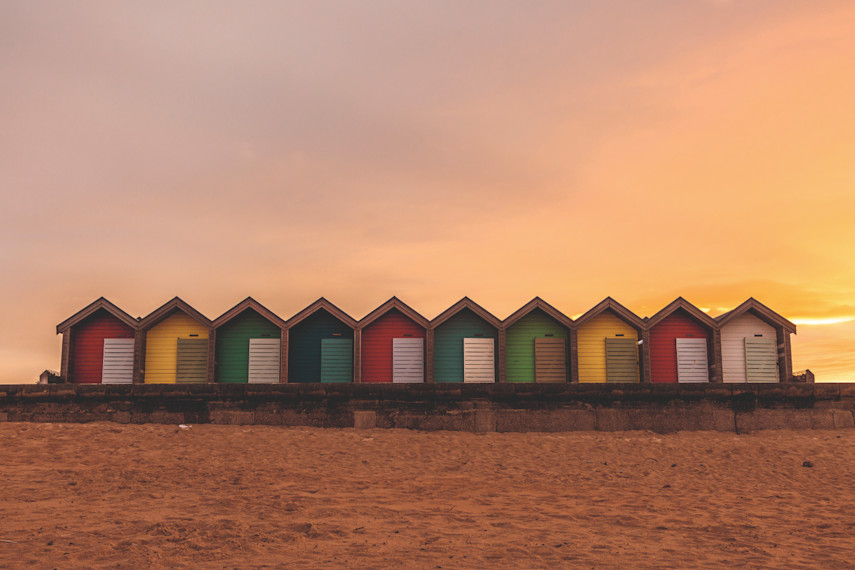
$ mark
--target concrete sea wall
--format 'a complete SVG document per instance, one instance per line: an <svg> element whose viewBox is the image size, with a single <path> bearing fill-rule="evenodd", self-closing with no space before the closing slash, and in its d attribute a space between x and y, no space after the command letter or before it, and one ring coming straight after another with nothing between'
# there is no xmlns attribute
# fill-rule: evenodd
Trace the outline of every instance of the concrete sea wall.
<svg viewBox="0 0 855 570"><path fill-rule="evenodd" d="M406 384L289 384L267 385L233 384L164 385L0 385L0 421L71 422L258 424L292 426L390 428L484 432L649 430L662 433L684 430L706 430L742 432L764 429L826 429L855 427L855 384L699 384L695 385L617 384Z"/></svg>

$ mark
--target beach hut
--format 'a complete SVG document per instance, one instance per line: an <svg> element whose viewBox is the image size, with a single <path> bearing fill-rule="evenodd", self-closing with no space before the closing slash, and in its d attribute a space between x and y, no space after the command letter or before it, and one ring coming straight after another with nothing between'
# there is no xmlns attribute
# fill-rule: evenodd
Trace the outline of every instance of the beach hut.
<svg viewBox="0 0 855 570"><path fill-rule="evenodd" d="M282 360L283 331L286 322L249 296L243 301L216 319L213 324L215 340L215 381L226 383L279 383L282 376Z"/></svg>
<svg viewBox="0 0 855 570"><path fill-rule="evenodd" d="M188 304L179 298L175 297L148 315L139 323L139 327L144 336L144 351L143 382L148 383L203 383L212 378L213 364L211 340L212 324L210 320Z"/></svg>
<svg viewBox="0 0 855 570"><path fill-rule="evenodd" d="M504 331L504 381L515 383L529 383L568 382L570 376L568 364L573 321L540 298L536 297L504 320L502 324Z"/></svg>
<svg viewBox="0 0 855 570"><path fill-rule="evenodd" d="M357 369L357 381L368 383L421 383L425 381L425 339L429 321L410 307L395 297L393 297L359 321L356 330L356 351L359 356L359 365Z"/></svg>
<svg viewBox="0 0 855 570"><path fill-rule="evenodd" d="M119 384L132 383L134 374L135 350L135 338L138 321L107 300L101 297L61 323L57 327L57 334L63 334L63 339L60 376L65 382Z"/></svg>
<svg viewBox="0 0 855 570"><path fill-rule="evenodd" d="M716 317L721 336L723 382L789 382L792 378L792 364L790 334L796 333L796 326L752 297L736 308Z"/></svg>
<svg viewBox="0 0 855 570"><path fill-rule="evenodd" d="M720 382L720 366L716 366L718 324L714 319L680 296L648 320L642 345L646 356L645 362L648 367L647 375L652 383L686 383L715 381Z"/></svg>
<svg viewBox="0 0 855 570"><path fill-rule="evenodd" d="M428 348L429 380L440 383L451 383L456 382L477 383L496 382L499 332L501 328L501 321L469 298L465 297L431 321L429 331Z"/></svg>
<svg viewBox="0 0 855 570"><path fill-rule="evenodd" d="M354 331L357 321L322 297L286 322L287 349L286 380L293 383L321 382L328 383L344 383L353 381L354 355Z"/></svg>
<svg viewBox="0 0 855 570"><path fill-rule="evenodd" d="M576 354L571 353L573 380L583 383L622 382L640 382L640 373L638 344L645 324L642 319L609 296L575 321L576 339Z"/></svg>

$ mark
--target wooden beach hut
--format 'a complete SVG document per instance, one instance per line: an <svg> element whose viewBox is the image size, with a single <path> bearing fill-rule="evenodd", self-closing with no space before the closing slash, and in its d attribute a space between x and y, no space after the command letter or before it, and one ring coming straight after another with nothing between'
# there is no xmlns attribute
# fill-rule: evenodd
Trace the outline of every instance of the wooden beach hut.
<svg viewBox="0 0 855 570"><path fill-rule="evenodd" d="M642 346L646 356L647 376L652 383L673 383L720 382L720 365L716 365L717 355L720 362L718 350L718 325L714 319L683 298L679 297L648 320Z"/></svg>
<svg viewBox="0 0 855 570"><path fill-rule="evenodd" d="M357 382L372 383L421 383L425 381L425 340L429 321L396 297L393 297L359 321L356 330L356 342L359 365L357 369Z"/></svg>
<svg viewBox="0 0 855 570"><path fill-rule="evenodd" d="M644 323L642 319L609 296L575 321L575 327L577 343L576 354L571 353L573 380L583 383L622 382L640 382L639 350L638 343L641 339Z"/></svg>
<svg viewBox="0 0 855 570"><path fill-rule="evenodd" d="M322 297L286 322L287 349L286 382L299 383L317 382L332 383L344 383L353 381L354 371L354 332L356 321L324 298Z"/></svg>
<svg viewBox="0 0 855 570"><path fill-rule="evenodd" d="M216 319L213 324L215 341L215 381L226 383L279 383L283 376L282 357L284 320L250 297L249 297Z"/></svg>
<svg viewBox="0 0 855 570"><path fill-rule="evenodd" d="M505 319L502 324L504 331L504 382L519 383L568 382L570 377L569 358L573 321L562 313L538 297L535 298Z"/></svg>
<svg viewBox="0 0 855 570"><path fill-rule="evenodd" d="M114 384L133 383L135 352L135 338L138 321L120 309L102 296L61 323L57 327L57 334L62 334L63 338L60 376L64 381L72 383L97 383Z"/></svg>
<svg viewBox="0 0 855 570"><path fill-rule="evenodd" d="M203 383L211 379L213 372L212 322L198 311L179 298L175 297L148 315L139 323L139 327L144 336L144 364L142 374L144 383Z"/></svg>
<svg viewBox="0 0 855 570"><path fill-rule="evenodd" d="M501 321L469 298L465 297L431 321L429 330L428 349L429 378L434 382L449 383L457 382L476 383L496 382L499 333L501 329Z"/></svg>
<svg viewBox="0 0 855 570"><path fill-rule="evenodd" d="M796 326L788 320L753 298L750 298L734 309L716 317L721 336L723 382L788 382L792 380L792 364L790 334L796 333Z"/></svg>

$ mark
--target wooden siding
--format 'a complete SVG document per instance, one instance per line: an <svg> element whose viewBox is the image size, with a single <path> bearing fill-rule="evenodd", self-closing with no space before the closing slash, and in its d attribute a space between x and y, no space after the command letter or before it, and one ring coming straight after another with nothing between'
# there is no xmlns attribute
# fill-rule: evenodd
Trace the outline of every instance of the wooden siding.
<svg viewBox="0 0 855 570"><path fill-rule="evenodd" d="M145 383L176 383L178 339L208 339L208 329L194 319L182 312L176 312L148 330L146 334L145 345L145 369L144 379Z"/></svg>
<svg viewBox="0 0 855 570"><path fill-rule="evenodd" d="M425 328L419 325L397 309L392 309L361 330L361 383L382 383L394 381L393 344L395 339L424 339L426 333ZM420 382L424 382L424 364L422 355L422 370ZM423 352L423 341L420 347Z"/></svg>
<svg viewBox="0 0 855 570"><path fill-rule="evenodd" d="M659 322L649 329L649 346L651 383L673 383L678 382L678 364L677 343L675 339L685 338L690 339L703 339L704 343L708 342L709 330L683 311L676 311ZM709 367L708 360L704 365Z"/></svg>
<svg viewBox="0 0 855 570"><path fill-rule="evenodd" d="M433 330L433 380L439 383L464 382L464 357L463 338L485 338L498 339L498 330L468 308L464 308L441 324Z"/></svg>
<svg viewBox="0 0 855 570"><path fill-rule="evenodd" d="M534 338L535 366L535 378L537 383L562 383L567 381L566 352L566 343L564 338Z"/></svg>
<svg viewBox="0 0 855 570"><path fill-rule="evenodd" d="M216 329L216 371L215 378L217 382L232 383L248 383L249 373L250 349L251 339L281 339L281 329L264 317L252 309L248 309Z"/></svg>
<svg viewBox="0 0 855 570"><path fill-rule="evenodd" d="M248 371L248 383L279 383L280 377L280 358L281 338L251 338L248 340L249 346Z"/></svg>
<svg viewBox="0 0 855 570"><path fill-rule="evenodd" d="M769 382L773 383L777 381L777 344L775 339L771 338L767 338L745 337L746 378L748 382Z"/></svg>
<svg viewBox="0 0 855 570"><path fill-rule="evenodd" d="M565 340L569 337L568 329L539 309L534 309L507 329L505 343L506 381L514 383L530 383L536 381L536 352L535 347L536 339L545 338L561 339ZM550 380L553 381L566 381L566 352L561 364L565 367L565 380Z"/></svg>
<svg viewBox="0 0 855 570"><path fill-rule="evenodd" d="M746 374L745 338L765 338L775 340L777 336L774 328L750 313L746 313L722 325L721 330L722 364L723 368L723 382L748 382ZM778 380L777 369L776 370L776 381Z"/></svg>
<svg viewBox="0 0 855 570"><path fill-rule="evenodd" d="M464 382L469 383L489 383L495 381L495 340L487 338L463 338L464 364Z"/></svg>
<svg viewBox="0 0 855 570"><path fill-rule="evenodd" d="M316 311L289 329L288 338L288 382L293 383L321 382L321 340L327 338L336 338L353 340L354 332L352 328L322 308Z"/></svg>
<svg viewBox="0 0 855 570"><path fill-rule="evenodd" d="M631 339L637 343L638 335L637 330L610 312L603 312L585 323L577 329L578 374L580 383L602 383L607 381L606 350L604 339L609 338L618 338Z"/></svg>
<svg viewBox="0 0 855 570"><path fill-rule="evenodd" d="M639 378L638 353L637 343L634 339L622 338L605 338L606 358L606 382L638 382Z"/></svg>
<svg viewBox="0 0 855 570"><path fill-rule="evenodd" d="M132 383L133 379L134 363L134 350L135 340L132 338L104 338L103 358L102 383L107 384L127 384Z"/></svg>
<svg viewBox="0 0 855 570"><path fill-rule="evenodd" d="M709 370L707 346L707 339L703 338L675 338L677 370L677 378L680 383L709 382Z"/></svg>
<svg viewBox="0 0 855 570"><path fill-rule="evenodd" d="M392 381L396 383L419 383L424 382L424 338L394 338L392 341L393 350L392 360L393 364L392 377Z"/></svg>
<svg viewBox="0 0 855 570"><path fill-rule="evenodd" d="M322 383L346 383L352 381L353 371L353 339L325 338L321 340L321 363L320 378Z"/></svg>
<svg viewBox="0 0 855 570"><path fill-rule="evenodd" d="M133 329L105 310L101 309L73 326L70 330L69 353L69 371L68 381L74 383L101 383L103 375L104 349L104 340L110 338L134 339Z"/></svg>

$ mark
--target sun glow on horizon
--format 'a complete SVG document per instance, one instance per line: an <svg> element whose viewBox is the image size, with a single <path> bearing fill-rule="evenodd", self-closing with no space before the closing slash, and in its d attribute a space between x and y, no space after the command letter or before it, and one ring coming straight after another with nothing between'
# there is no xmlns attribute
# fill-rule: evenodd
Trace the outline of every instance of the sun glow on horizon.
<svg viewBox="0 0 855 570"><path fill-rule="evenodd" d="M813 326L820 325L829 325L838 324L855 321L855 316L846 316L842 317L816 318L798 318L790 319L794 324L799 325Z"/></svg>

